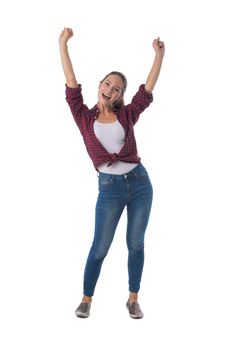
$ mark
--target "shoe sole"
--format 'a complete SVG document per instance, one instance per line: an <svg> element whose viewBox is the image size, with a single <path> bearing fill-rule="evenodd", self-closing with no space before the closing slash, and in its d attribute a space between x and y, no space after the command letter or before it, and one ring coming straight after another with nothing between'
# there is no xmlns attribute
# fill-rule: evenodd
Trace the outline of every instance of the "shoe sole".
<svg viewBox="0 0 233 350"><path fill-rule="evenodd" d="M74 314L79 318L87 318L90 316L88 315L78 314Z"/></svg>
<svg viewBox="0 0 233 350"><path fill-rule="evenodd" d="M139 316L135 316L131 314L129 314L130 317L134 319L142 319L143 317L143 315Z"/></svg>
<svg viewBox="0 0 233 350"><path fill-rule="evenodd" d="M85 318L89 317L89 313L87 314L82 313L78 312L75 312L75 315L80 318Z"/></svg>

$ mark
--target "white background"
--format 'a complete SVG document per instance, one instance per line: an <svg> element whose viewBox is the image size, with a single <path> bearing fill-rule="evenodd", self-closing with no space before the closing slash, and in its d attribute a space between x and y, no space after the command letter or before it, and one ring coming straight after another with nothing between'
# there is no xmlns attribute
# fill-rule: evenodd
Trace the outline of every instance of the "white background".
<svg viewBox="0 0 233 350"><path fill-rule="evenodd" d="M187 1L183 0L139 1L90 1L8 0L0 8L1 44L0 68L1 90L0 118L1 186L0 286L1 349L34 349L117 349L121 348L170 350L175 349L233 349L232 331L233 327L232 242L233 177L232 160L233 141L232 136L232 66L233 58L230 1ZM159 35L166 45L166 52L160 77L154 91L154 102L143 114L135 129L140 154L154 185L154 203L146 238L146 258L140 300L145 315L144 319L136 321L129 318L125 305L128 296L125 235L125 214L121 219L112 247L105 261L97 287L90 319L78 320L73 313L81 299L83 270L93 233L97 182L96 174L65 100L63 73L61 67L58 46L58 37L64 26L73 28L75 34L70 43L70 52L78 81L82 83L85 102L91 107L96 103L98 83L110 70L120 70L127 76L129 83L125 98L127 103L141 83L145 82L154 57L152 40Z"/></svg>

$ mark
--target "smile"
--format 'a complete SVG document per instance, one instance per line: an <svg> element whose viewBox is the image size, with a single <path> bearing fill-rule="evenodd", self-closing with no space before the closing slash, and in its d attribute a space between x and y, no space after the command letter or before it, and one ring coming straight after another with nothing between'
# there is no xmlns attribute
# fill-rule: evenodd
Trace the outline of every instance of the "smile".
<svg viewBox="0 0 233 350"><path fill-rule="evenodd" d="M111 97L108 96L103 93L102 92L102 97L106 100L110 100Z"/></svg>

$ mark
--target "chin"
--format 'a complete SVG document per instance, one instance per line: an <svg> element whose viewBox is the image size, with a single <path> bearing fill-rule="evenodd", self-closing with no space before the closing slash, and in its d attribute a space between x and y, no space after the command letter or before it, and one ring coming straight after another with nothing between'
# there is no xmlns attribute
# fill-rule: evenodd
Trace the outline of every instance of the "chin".
<svg viewBox="0 0 233 350"><path fill-rule="evenodd" d="M101 98L100 97L99 102L100 104L105 106L108 107L112 105L112 103L109 103L111 102L105 100Z"/></svg>

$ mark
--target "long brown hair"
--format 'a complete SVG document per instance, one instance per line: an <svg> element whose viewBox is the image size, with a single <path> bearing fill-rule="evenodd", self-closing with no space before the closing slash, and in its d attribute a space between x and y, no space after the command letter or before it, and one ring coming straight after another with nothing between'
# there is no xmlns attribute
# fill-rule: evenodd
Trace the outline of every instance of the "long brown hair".
<svg viewBox="0 0 233 350"><path fill-rule="evenodd" d="M127 87L127 80L125 76L125 75L120 72L116 71L113 71L109 73L101 80L101 84L108 76L112 75L116 75L120 77L122 81L123 85L122 94L121 99L114 102L113 105L113 109L117 110L121 109L124 105L124 98L123 98L125 91Z"/></svg>

